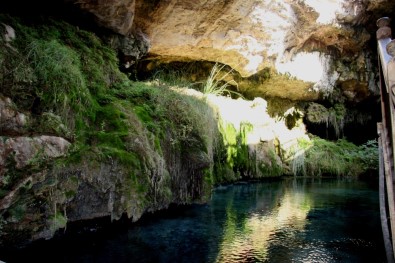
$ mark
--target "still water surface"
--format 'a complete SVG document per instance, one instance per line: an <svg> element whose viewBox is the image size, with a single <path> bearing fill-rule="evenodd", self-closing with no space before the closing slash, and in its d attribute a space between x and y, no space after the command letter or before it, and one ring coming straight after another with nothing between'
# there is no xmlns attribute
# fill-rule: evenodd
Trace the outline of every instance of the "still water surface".
<svg viewBox="0 0 395 263"><path fill-rule="evenodd" d="M74 235L55 241L42 243L3 259L10 262L232 262L385 262L385 257L381 233L377 188L376 184L350 179L321 179L292 178L276 181L240 184L216 188L209 204L178 208L152 216L144 217L139 223L110 230L96 232L89 235Z"/></svg>

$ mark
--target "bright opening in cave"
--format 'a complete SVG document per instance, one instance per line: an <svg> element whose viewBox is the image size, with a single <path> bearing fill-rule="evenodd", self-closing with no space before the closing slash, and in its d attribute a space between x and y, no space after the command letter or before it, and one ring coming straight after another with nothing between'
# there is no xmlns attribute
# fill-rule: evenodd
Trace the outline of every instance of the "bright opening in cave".
<svg viewBox="0 0 395 263"><path fill-rule="evenodd" d="M318 82L323 76L326 71L327 58L321 56L319 52L312 53L299 53L292 59L288 61L284 62L278 62L276 65L278 72L284 74L289 74L294 77L298 78L298 79L310 82Z"/></svg>
<svg viewBox="0 0 395 263"><path fill-rule="evenodd" d="M342 0L305 0L304 2L308 5L312 7L319 15L317 19L318 24L319 23L324 23L328 24L333 22L335 20L336 16L336 15L341 9L344 1Z"/></svg>

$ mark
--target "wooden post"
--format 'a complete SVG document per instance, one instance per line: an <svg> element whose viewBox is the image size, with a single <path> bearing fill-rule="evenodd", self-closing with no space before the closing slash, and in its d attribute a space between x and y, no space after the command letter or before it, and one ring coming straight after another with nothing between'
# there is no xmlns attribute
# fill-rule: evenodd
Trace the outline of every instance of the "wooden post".
<svg viewBox="0 0 395 263"><path fill-rule="evenodd" d="M379 28L376 33L376 37L378 42L378 51L382 69L386 85L384 86L388 87L387 82L387 65L390 59L391 59L390 55L386 52L386 47L389 42L391 42L391 28L389 27L390 21L388 17L383 17L383 18L378 19L376 24Z"/></svg>
<svg viewBox="0 0 395 263"><path fill-rule="evenodd" d="M395 87L395 40L392 40L387 44L386 49L387 53L391 56L391 58L388 62L387 67L387 87L389 95L390 119L391 120L390 129L391 136L392 142L391 140L392 148L392 165L393 166L395 162L395 154L394 156L395 149L395 145L394 141L395 135L395 93L394 95ZM393 176L394 172L393 167L392 167ZM395 179L394 177L393 180Z"/></svg>

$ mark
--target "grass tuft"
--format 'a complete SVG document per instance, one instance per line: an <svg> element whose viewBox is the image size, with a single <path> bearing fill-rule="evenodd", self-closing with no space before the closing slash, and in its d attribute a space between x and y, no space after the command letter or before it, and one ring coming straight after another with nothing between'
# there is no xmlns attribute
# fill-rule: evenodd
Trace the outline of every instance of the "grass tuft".
<svg viewBox="0 0 395 263"><path fill-rule="evenodd" d="M239 93L228 89L229 85L230 87L230 82L226 81L226 78L232 73L233 69L223 74L223 70L226 65L221 65L221 66L217 63L215 63L203 87L203 93L207 95L207 94L218 95L216 96L225 95L236 95L239 97L244 97Z"/></svg>

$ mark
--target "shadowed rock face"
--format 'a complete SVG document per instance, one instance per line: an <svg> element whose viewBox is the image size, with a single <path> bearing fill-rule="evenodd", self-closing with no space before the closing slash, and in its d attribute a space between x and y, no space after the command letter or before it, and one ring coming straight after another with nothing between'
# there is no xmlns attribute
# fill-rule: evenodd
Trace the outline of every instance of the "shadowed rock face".
<svg viewBox="0 0 395 263"><path fill-rule="evenodd" d="M93 14L99 24L114 31L115 32L123 35L127 35L130 31L132 27L134 18L135 6L135 0L112 0L108 1L104 0L65 0L65 2L69 2L73 4L77 5L83 10Z"/></svg>

